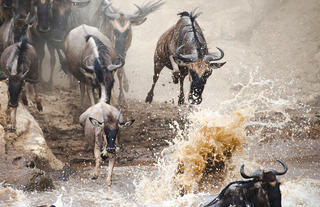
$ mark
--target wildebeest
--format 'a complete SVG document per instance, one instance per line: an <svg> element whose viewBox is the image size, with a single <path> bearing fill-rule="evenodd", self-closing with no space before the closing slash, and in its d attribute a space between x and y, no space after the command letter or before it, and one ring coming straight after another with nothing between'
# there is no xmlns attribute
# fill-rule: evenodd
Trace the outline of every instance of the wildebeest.
<svg viewBox="0 0 320 207"><path fill-rule="evenodd" d="M132 26L140 25L146 21L146 16L160 8L163 4L165 3L161 0L154 2L149 2L142 6L134 5L137 7L137 11L132 14L126 14L118 10L111 6L111 2L107 0L102 0L100 5L94 15L92 21L92 25L98 27L100 31L108 37L113 43L117 54L125 58L127 51L131 45L132 37ZM128 92L128 81L125 75L123 68L122 68L117 71L119 82L119 102L125 102L123 88Z"/></svg>
<svg viewBox="0 0 320 207"><path fill-rule="evenodd" d="M14 15L13 12L12 0L0 0L0 27L4 22L9 21L10 21L11 17Z"/></svg>
<svg viewBox="0 0 320 207"><path fill-rule="evenodd" d="M97 28L85 25L81 25L70 31L65 41L65 47L66 63L69 71L80 81L81 99L81 105L82 103L86 86L92 105L95 103L92 91L93 88L105 87L106 99L107 103L110 103L111 97L111 92L114 82L113 72L124 65L124 60L118 57L114 50L110 41L107 37L100 32Z"/></svg>
<svg viewBox="0 0 320 207"><path fill-rule="evenodd" d="M240 172L243 178L248 179L252 179L245 181L236 181L229 184L225 187L215 199L204 207L227 207L231 206L242 207L281 207L281 198L280 183L275 176L279 175L283 175L287 172L288 168L284 162L277 160L283 166L284 170L279 172L275 170L265 171L259 170L248 176L244 171L244 165L241 166Z"/></svg>
<svg viewBox="0 0 320 207"><path fill-rule="evenodd" d="M13 108L13 117L11 120L11 128L14 129L16 128L16 113L20 94L22 91L22 100L25 105L28 105L27 95L24 89L25 82L32 84L34 91L35 98L35 102L39 111L43 110L42 109L41 101L38 96L38 92L36 86L39 77L38 68L38 60L36 52L32 45L29 44L27 38L23 38L21 42L16 43L6 48L3 52L0 60L1 68L6 69L7 76L8 80L8 99L7 118L11 117L11 112Z"/></svg>
<svg viewBox="0 0 320 207"><path fill-rule="evenodd" d="M202 93L207 80L212 73L212 69L216 69L222 67L225 63L218 63L214 62L223 58L224 54L222 50L218 48L221 53L219 57L208 52L207 44L201 29L196 20L199 15L194 11L190 13L185 11L178 14L180 18L177 23L161 36L158 41L154 56L154 70L153 83L145 101L151 103L153 98L155 85L159 77L159 75L164 66L174 71L173 72L173 80L176 84L180 79L180 86L179 105L184 103L184 94L183 85L185 77L188 75L191 82L188 100L191 104L200 104L202 101Z"/></svg>
<svg viewBox="0 0 320 207"><path fill-rule="evenodd" d="M13 17L12 17L10 21L6 21L0 28L0 52L1 52L7 47L12 44L20 41L20 40L23 36L27 37L30 41L32 37L31 34L31 28L35 20L35 18L30 16L30 13L26 15L24 14L18 14Z"/></svg>
<svg viewBox="0 0 320 207"><path fill-rule="evenodd" d="M125 126L130 126L135 120L124 122L120 111L114 107L110 105L105 103L106 97L103 86L99 103L96 104L88 108L79 118L80 123L84 128L85 137L87 138L89 142L94 141L94 153L96 165L94 170L92 179L98 179L98 170L101 165L102 159L109 157L107 184L110 187L112 183L112 174L115 161L116 151L116 143L118 132L120 127Z"/></svg>
<svg viewBox="0 0 320 207"><path fill-rule="evenodd" d="M37 17L37 24L34 31L34 35L37 40L34 45L39 55L40 64L41 66L44 56L45 52L44 47L46 43L50 54L50 65L51 69L49 81L49 84L52 85L53 79L53 74L54 68L56 61L55 51L61 56L63 44L65 37L70 30L70 25L69 18L71 14L73 8L83 7L89 4L90 0L34 0L34 10Z"/></svg>

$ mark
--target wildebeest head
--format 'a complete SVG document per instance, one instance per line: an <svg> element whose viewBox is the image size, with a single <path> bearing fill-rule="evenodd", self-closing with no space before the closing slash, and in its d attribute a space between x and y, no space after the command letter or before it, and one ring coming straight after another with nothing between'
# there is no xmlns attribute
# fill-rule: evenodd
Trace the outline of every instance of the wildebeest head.
<svg viewBox="0 0 320 207"><path fill-rule="evenodd" d="M103 2L104 14L110 19L110 23L112 26L112 35L111 39L113 39L115 44L114 46L117 53L123 57L126 57L126 52L129 47L131 43L132 37L132 26L140 25L146 21L146 16L150 13L157 10L165 3L160 0L154 3L150 2L147 3L141 7L135 5L138 10L133 14L125 14L121 12L117 12L114 8L111 7L111 3L106 0Z"/></svg>
<svg viewBox="0 0 320 207"><path fill-rule="evenodd" d="M212 69L217 69L223 66L226 62L219 63L213 62L222 59L224 55L223 51L219 48L216 48L221 52L220 56L210 55L205 55L202 57L198 57L198 54L193 54L181 55L180 51L183 45L177 49L176 54L174 58L179 65L188 68L189 74L189 78L191 82L188 100L190 104L200 104L202 101L202 94L207 80L212 73Z"/></svg>
<svg viewBox="0 0 320 207"><path fill-rule="evenodd" d="M13 30L14 37L14 41L15 43L20 41L23 36L27 36L28 30L31 28L35 21L35 17L30 18L30 13L27 15L23 15L18 14L18 15L14 17Z"/></svg>
<svg viewBox="0 0 320 207"><path fill-rule="evenodd" d="M249 179L252 178L257 180L261 182L262 187L265 191L267 193L269 202L271 207L281 207L281 200L280 183L275 176L279 175L283 175L287 172L288 168L285 163L279 160L276 160L283 166L284 170L279 172L275 170L265 171L259 170L250 175L247 175L244 171L244 165L241 166L240 172L243 178Z"/></svg>
<svg viewBox="0 0 320 207"><path fill-rule="evenodd" d="M37 28L39 32L47 32L52 31L52 39L59 42L63 41L65 36L67 32L68 23L68 19L70 15L72 7L83 7L89 4L91 0L35 0L35 10L37 14L38 20L38 24Z"/></svg>
<svg viewBox="0 0 320 207"><path fill-rule="evenodd" d="M94 82L98 85L104 85L108 104L110 103L111 95L111 91L113 87L114 82L113 71L114 71L120 68L125 64L124 60L121 56L112 63L109 50L95 35L89 35L85 37L87 42L90 47L91 47L94 58L93 59L93 65L88 65L87 60L89 59L89 55L83 60L82 67L85 71L84 72L86 76L90 78L94 78Z"/></svg>
<svg viewBox="0 0 320 207"><path fill-rule="evenodd" d="M122 121L121 110L119 113L116 117L111 113L107 114L105 112L101 107L101 111L103 118L103 122L99 122L99 121L91 117L89 117L90 122L96 127L100 130L97 134L101 136L101 135L106 137L107 142L104 151L106 150L107 153L112 153L113 155L116 151L116 147L115 143L119 129L122 126L131 126L134 121L135 120L127 121L129 122L124 122ZM104 154L102 154L102 156L107 156Z"/></svg>

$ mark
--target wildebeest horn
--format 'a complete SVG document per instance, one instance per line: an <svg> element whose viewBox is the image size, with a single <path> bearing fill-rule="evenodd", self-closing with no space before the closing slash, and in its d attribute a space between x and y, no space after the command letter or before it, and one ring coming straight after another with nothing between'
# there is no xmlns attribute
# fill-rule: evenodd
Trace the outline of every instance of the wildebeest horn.
<svg viewBox="0 0 320 207"><path fill-rule="evenodd" d="M147 15L155 11L161 7L165 2L161 0L157 0L159 1L153 2L151 1L142 6L141 7L135 4L134 5L136 8L137 6L138 11L137 11L132 15L126 15L130 22L135 23L141 23L141 21L145 19Z"/></svg>
<svg viewBox="0 0 320 207"><path fill-rule="evenodd" d="M118 19L120 18L120 14L118 13L112 12L110 8L111 4L112 3L108 4L107 4L105 9L104 12L105 10L105 15L111 19L114 20L114 19Z"/></svg>
<svg viewBox="0 0 320 207"><path fill-rule="evenodd" d="M26 72L21 75L21 78L24 80L25 79L27 74L28 74L29 70L26 71Z"/></svg>
<svg viewBox="0 0 320 207"><path fill-rule="evenodd" d="M25 19L25 23L28 24L29 24L30 12L29 12L26 17Z"/></svg>
<svg viewBox="0 0 320 207"><path fill-rule="evenodd" d="M176 56L178 56L178 58L184 62L194 62L198 60L198 55L197 53L193 54L183 55L181 54L181 50L184 46L185 45L181 45L181 46L177 48L176 52Z"/></svg>
<svg viewBox="0 0 320 207"><path fill-rule="evenodd" d="M120 121L121 113L121 108L117 117L117 120Z"/></svg>
<svg viewBox="0 0 320 207"><path fill-rule="evenodd" d="M217 47L217 48L220 52L221 56L220 54L220 57L215 55L209 54L211 55L206 55L204 56L204 60L207 64L208 63L211 61L216 61L220 60L224 57L224 53L223 50Z"/></svg>
<svg viewBox="0 0 320 207"><path fill-rule="evenodd" d="M276 175L283 175L287 172L288 168L286 164L283 162L279 160L276 160L283 166L284 170L280 172L279 172L275 170L270 170Z"/></svg>
<svg viewBox="0 0 320 207"><path fill-rule="evenodd" d="M86 56L83 61L82 64L82 68L86 70L85 71L90 73L94 73L94 66L88 66L86 63L86 62L89 57L90 56Z"/></svg>
<svg viewBox="0 0 320 207"><path fill-rule="evenodd" d="M119 54L120 63L118 64L112 64L107 67L108 70L111 71L115 70L122 67L125 63L124 59Z"/></svg>
<svg viewBox="0 0 320 207"><path fill-rule="evenodd" d="M262 177L262 172L263 171L259 170L250 175L247 175L244 171L244 165L241 165L240 172L241 176L246 179L255 178L260 179L258 178Z"/></svg>
<svg viewBox="0 0 320 207"><path fill-rule="evenodd" d="M107 117L104 110L102 106L101 105L101 110L103 117L104 122L107 118Z"/></svg>

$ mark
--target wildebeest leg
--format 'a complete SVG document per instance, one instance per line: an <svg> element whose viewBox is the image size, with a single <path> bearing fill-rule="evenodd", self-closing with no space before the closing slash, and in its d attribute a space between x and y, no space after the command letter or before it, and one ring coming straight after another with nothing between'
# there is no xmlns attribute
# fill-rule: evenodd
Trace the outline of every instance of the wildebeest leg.
<svg viewBox="0 0 320 207"><path fill-rule="evenodd" d="M49 86L52 87L53 83L53 74L56 61L55 50L55 49L52 45L48 44L47 44L50 55L50 70L51 68L50 73L49 82Z"/></svg>
<svg viewBox="0 0 320 207"><path fill-rule="evenodd" d="M123 70L123 87L126 93L127 91L128 93L129 87L129 85L128 78L127 78L125 70Z"/></svg>
<svg viewBox="0 0 320 207"><path fill-rule="evenodd" d="M85 87L85 83L80 81L80 103L82 107L84 102Z"/></svg>
<svg viewBox="0 0 320 207"><path fill-rule="evenodd" d="M39 63L39 74L41 82L45 82L43 80L42 74L43 75L42 63L45 55L45 42L43 40L39 40L39 43L37 44L35 44L36 49L38 57Z"/></svg>
<svg viewBox="0 0 320 207"><path fill-rule="evenodd" d="M185 99L184 94L184 90L183 88L184 84L184 80L186 76L187 75L182 74L180 77L180 93L178 103L180 105L184 104Z"/></svg>
<svg viewBox="0 0 320 207"><path fill-rule="evenodd" d="M154 64L154 68L153 83L151 88L145 100L146 103L151 103L153 99L154 93L154 88L157 81L159 77L159 75L164 66L164 65L158 62L155 62Z"/></svg>
<svg viewBox="0 0 320 207"><path fill-rule="evenodd" d="M22 101L25 106L28 106L27 91L26 87L24 87L22 91L21 96Z"/></svg>
<svg viewBox="0 0 320 207"><path fill-rule="evenodd" d="M173 83L177 84L178 83L178 79L180 76L180 71L178 65L174 60L172 55L170 55L169 57L171 64L171 65L173 69L172 75L173 81Z"/></svg>
<svg viewBox="0 0 320 207"><path fill-rule="evenodd" d="M111 186L112 182L112 176L115 160L115 154L110 154L110 153L108 154L109 160L108 169L107 184L109 186Z"/></svg>
<svg viewBox="0 0 320 207"><path fill-rule="evenodd" d="M87 89L87 93L89 97L91 104L91 105L95 105L94 95L93 94L93 90L91 86L87 85L86 87Z"/></svg>
<svg viewBox="0 0 320 207"><path fill-rule="evenodd" d="M11 131L15 131L16 129L16 117L17 107L12 108L8 106L6 111L7 123L10 123L11 125L10 129Z"/></svg>
<svg viewBox="0 0 320 207"><path fill-rule="evenodd" d="M101 153L99 145L95 142L94 148L95 164L95 168L94 170L92 179L97 179L98 177L98 171L101 165L102 160L101 155Z"/></svg>
<svg viewBox="0 0 320 207"><path fill-rule="evenodd" d="M118 100L119 104L125 104L125 99L123 89L123 81L122 83L123 79L124 71L123 67L117 70L117 74L119 82L119 95Z"/></svg>
<svg viewBox="0 0 320 207"><path fill-rule="evenodd" d="M32 84L34 92L34 100L37 106L38 111L42 111L43 109L41 102L41 100L38 95L38 90L36 84Z"/></svg>

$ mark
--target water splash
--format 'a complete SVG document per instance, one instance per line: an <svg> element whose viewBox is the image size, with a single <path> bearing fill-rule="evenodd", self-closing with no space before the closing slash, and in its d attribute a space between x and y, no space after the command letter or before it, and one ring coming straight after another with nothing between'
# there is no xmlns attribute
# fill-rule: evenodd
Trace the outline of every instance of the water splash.
<svg viewBox="0 0 320 207"><path fill-rule="evenodd" d="M245 127L246 116L244 112L237 111L230 114L221 114L207 110L201 110L191 114L187 119L189 122L185 130L188 132L183 132L177 124L177 136L173 141L169 147L163 150L156 166L157 170L153 175L144 175L141 180L136 182L136 192L138 200L144 201L143 205L152 205L158 202L172 200L176 200L180 194L188 194L198 192L204 173L209 174L213 174L218 177L225 174L231 162L232 155L242 149L242 144L246 142Z"/></svg>

